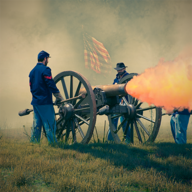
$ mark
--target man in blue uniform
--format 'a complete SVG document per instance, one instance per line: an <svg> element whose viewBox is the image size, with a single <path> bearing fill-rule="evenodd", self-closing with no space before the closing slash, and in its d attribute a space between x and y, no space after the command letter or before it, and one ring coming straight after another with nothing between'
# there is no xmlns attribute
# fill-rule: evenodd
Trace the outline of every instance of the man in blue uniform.
<svg viewBox="0 0 192 192"><path fill-rule="evenodd" d="M29 75L29 78L30 90L32 94L32 100L31 105L33 105L34 114L33 121L33 127L31 135L31 142L40 142L41 132L42 125L44 127L45 131L49 144L56 142L55 131L56 133L56 124L52 98L52 93L56 98L56 102L60 102L63 98L58 90L54 81L52 78L51 69L47 66L49 57L50 57L48 53L44 51L41 51L38 55L38 62L36 66L32 69Z"/></svg>
<svg viewBox="0 0 192 192"><path fill-rule="evenodd" d="M127 73L125 69L126 69L127 66L124 65L124 63L117 63L116 66L116 68L113 68L118 72L115 79L114 80L113 84L115 84L119 83L120 80L124 77L130 73ZM125 142L128 143L130 142L130 126L129 129L128 129ZM113 120L112 118L112 123L113 123L116 129L117 129L118 121L119 118L114 118ZM113 141L113 138L109 127L108 138L108 140L111 141ZM122 126L123 130L124 132L126 127L127 122ZM122 100L120 100L120 105L125 105L124 101ZM124 118L122 115L120 118L121 123L124 119Z"/></svg>
<svg viewBox="0 0 192 192"><path fill-rule="evenodd" d="M180 144L186 144L187 140L187 129L189 121L190 115L189 111L186 109L185 108L182 112L176 111L172 114L171 121L170 120L172 134L175 141L175 143Z"/></svg>

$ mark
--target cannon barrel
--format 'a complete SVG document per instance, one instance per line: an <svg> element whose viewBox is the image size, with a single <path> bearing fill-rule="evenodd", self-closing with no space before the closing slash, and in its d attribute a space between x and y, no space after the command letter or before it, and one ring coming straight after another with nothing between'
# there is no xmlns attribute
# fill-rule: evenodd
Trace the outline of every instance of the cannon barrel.
<svg viewBox="0 0 192 192"><path fill-rule="evenodd" d="M98 88L104 91L106 96L108 97L117 96L119 95L124 96L128 94L125 89L126 84L115 84L111 85L102 85L92 86L92 90L95 90L93 89ZM86 94L86 90L85 88L81 88L79 92L79 94Z"/></svg>
<svg viewBox="0 0 192 192"><path fill-rule="evenodd" d="M32 113L33 109L26 109L22 111L19 111L18 115L19 113L19 116L24 116L30 114L31 111Z"/></svg>

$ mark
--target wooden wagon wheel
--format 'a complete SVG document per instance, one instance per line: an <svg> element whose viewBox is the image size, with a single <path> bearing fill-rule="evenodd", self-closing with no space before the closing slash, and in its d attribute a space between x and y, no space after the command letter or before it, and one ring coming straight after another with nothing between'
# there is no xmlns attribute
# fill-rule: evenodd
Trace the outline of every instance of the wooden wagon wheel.
<svg viewBox="0 0 192 192"><path fill-rule="evenodd" d="M130 129L130 138L132 143L135 142L152 142L156 139L160 126L162 113L162 109L154 106L155 105L148 106L148 104L140 101L130 95L128 95L128 101L124 98L126 97L121 98L124 100L125 105L131 105L133 110L135 110L134 112L134 116L129 116L123 115L124 119L126 119L118 126L117 131L112 121L113 117L118 117L122 116L121 114L116 114L112 116L110 115L108 116L111 133L115 142L119 143L125 140L127 131ZM120 80L119 84L126 83L131 80L134 76L138 74L134 73L131 73ZM122 126L123 124L125 127L125 131L123 132L121 128Z"/></svg>
<svg viewBox="0 0 192 192"><path fill-rule="evenodd" d="M70 144L76 142L85 144L88 143L92 136L95 125L96 119L96 110L97 112L95 97L90 84L86 78L77 72L73 71L64 71L55 76L54 80L64 99L64 101L59 107L55 107L55 113L56 117L57 129L56 133L57 139L61 139ZM79 95L80 88L86 88L86 95Z"/></svg>

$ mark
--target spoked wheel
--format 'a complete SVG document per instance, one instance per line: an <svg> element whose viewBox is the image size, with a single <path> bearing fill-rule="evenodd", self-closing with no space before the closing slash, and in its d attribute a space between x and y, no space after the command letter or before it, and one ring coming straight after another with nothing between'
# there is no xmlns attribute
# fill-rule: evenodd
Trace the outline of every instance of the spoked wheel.
<svg viewBox="0 0 192 192"><path fill-rule="evenodd" d="M92 136L95 125L96 119L96 106L95 97L90 84L86 78L77 72L71 71L64 71L55 76L54 80L64 99L64 101L59 107L55 107L55 111L57 128L56 135L58 140L62 140L70 144L78 142L84 144L88 143ZM79 90L84 87L86 90L86 94L79 94Z"/></svg>
<svg viewBox="0 0 192 192"><path fill-rule="evenodd" d="M127 101L125 97L122 97L126 106L131 106L131 116L119 114L110 115L108 116L111 133L115 142L119 143L126 140L126 139L127 132L129 137L131 143L136 142L134 143L141 142L139 143L148 142L152 142L156 139L160 126L162 113L162 109L157 107L153 105L150 106L146 103L144 103L139 100L138 100L130 95L127 96ZM133 76L137 75L135 72L124 77L120 80L119 84L126 83L133 78ZM113 123L114 119L123 116L123 120L120 124L116 129ZM124 132L122 128L122 126L124 128Z"/></svg>

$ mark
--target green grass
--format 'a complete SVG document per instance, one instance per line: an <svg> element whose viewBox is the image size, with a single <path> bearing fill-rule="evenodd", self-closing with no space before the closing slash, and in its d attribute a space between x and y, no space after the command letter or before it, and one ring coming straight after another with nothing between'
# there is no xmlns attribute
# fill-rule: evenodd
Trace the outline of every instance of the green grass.
<svg viewBox="0 0 192 192"><path fill-rule="evenodd" d="M172 137L166 138L168 132L164 131L159 133L156 143L148 144L133 144L129 145L108 143L91 143L87 145L78 144L72 145L66 145L62 144L54 147L48 146L45 138L43 138L41 144L31 144L23 134L17 137L9 137L5 133L0 140L0 191L43 191L47 192L68 191L121 191L181 191L192 191L192 144L190 143L183 145L176 145L173 141ZM189 142L192 135L188 134Z"/></svg>

